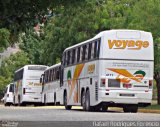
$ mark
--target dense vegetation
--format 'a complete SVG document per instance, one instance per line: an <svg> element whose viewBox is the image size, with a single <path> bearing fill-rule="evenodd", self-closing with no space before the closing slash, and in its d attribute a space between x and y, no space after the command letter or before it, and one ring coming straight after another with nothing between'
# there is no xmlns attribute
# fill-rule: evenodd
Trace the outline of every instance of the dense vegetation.
<svg viewBox="0 0 160 127"><path fill-rule="evenodd" d="M0 39L2 37L1 32L5 33L4 37L0 41L0 50L6 48L10 42L11 45L14 40L19 41L21 50L23 50L22 57L24 56L24 59L19 59L16 59L19 61L13 61L12 58L13 56L17 57L18 53L12 56L7 60L11 61L10 65L2 64L0 72L0 87L6 84L6 80L5 76L7 77L9 83L12 79L13 73L19 66L15 66L14 62L23 63L18 65L23 65L26 63L44 64L51 65L59 61L60 61L63 50L67 47L75 44L85 40L92 37L101 31L105 30L116 29L134 29L143 30L147 31L152 32L154 38L155 48L155 77L159 93L158 95L160 105L160 58L159 46L160 40L160 27L159 23L160 19L160 0L77 0L55 0L54 2L49 0L37 0L39 1L31 0L24 0L24 2L18 2L21 0L15 0L15 3L11 5L11 0L4 1L0 0L0 5L4 7L0 9L0 22ZM38 37L33 31L34 25L38 23L42 23L42 19L45 16L45 24L41 29L42 33ZM4 77L5 68L11 69L9 71ZM46 16L48 13L48 8L51 12L50 16ZM13 66L12 70L9 66ZM3 74L1 71L3 67ZM8 35L10 37L8 40ZM25 58L27 60L24 62ZM25 34L21 33L25 32Z"/></svg>

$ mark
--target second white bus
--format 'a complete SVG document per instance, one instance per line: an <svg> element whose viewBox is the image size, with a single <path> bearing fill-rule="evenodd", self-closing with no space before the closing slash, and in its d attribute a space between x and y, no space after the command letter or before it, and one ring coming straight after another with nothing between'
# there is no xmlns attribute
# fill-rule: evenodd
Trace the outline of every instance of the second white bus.
<svg viewBox="0 0 160 127"><path fill-rule="evenodd" d="M44 71L44 74L42 74L40 81L42 84L42 103L46 105L55 105L61 102L60 101L61 96L59 91L60 87L60 75L61 63L58 64L54 65L50 67Z"/></svg>
<svg viewBox="0 0 160 127"><path fill-rule="evenodd" d="M47 68L47 66L41 65L25 65L25 66L21 68L15 72L14 80L15 84L14 97L14 104L17 105L17 104L20 105L25 106L27 104L34 104L36 105L41 103L42 102L41 98L42 100L41 92L42 94L42 85L39 81L39 80L41 76Z"/></svg>

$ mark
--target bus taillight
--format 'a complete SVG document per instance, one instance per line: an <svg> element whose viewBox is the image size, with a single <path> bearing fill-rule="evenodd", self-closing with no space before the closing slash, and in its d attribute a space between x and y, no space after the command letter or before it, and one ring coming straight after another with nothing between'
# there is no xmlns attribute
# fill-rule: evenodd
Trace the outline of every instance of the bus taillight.
<svg viewBox="0 0 160 127"><path fill-rule="evenodd" d="M100 85L101 87L105 87L106 81L106 79L101 79L101 84Z"/></svg>
<svg viewBox="0 0 160 127"><path fill-rule="evenodd" d="M26 91L24 87L23 89L23 93L24 95Z"/></svg>
<svg viewBox="0 0 160 127"><path fill-rule="evenodd" d="M149 80L149 89L152 89L153 84L153 80Z"/></svg>

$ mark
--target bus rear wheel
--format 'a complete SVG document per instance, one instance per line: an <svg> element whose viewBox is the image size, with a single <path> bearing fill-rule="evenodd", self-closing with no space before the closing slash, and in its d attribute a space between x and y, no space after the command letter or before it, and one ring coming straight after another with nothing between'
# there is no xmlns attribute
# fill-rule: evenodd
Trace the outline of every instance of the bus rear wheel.
<svg viewBox="0 0 160 127"><path fill-rule="evenodd" d="M54 104L56 107L57 102L56 104L56 93L54 93Z"/></svg>
<svg viewBox="0 0 160 127"><path fill-rule="evenodd" d="M85 100L86 96L85 98L85 91L82 92L81 100L81 104L83 108L84 112L86 109L85 104L86 106L85 102L86 98Z"/></svg>
<svg viewBox="0 0 160 127"><path fill-rule="evenodd" d="M126 105L123 107L123 111L127 113L127 112L136 113L137 113L138 109L138 105Z"/></svg>
<svg viewBox="0 0 160 127"><path fill-rule="evenodd" d="M12 104L8 103L5 103L5 106L10 106Z"/></svg>
<svg viewBox="0 0 160 127"><path fill-rule="evenodd" d="M18 97L18 106L21 106L20 98L20 94Z"/></svg>
<svg viewBox="0 0 160 127"><path fill-rule="evenodd" d="M67 105L67 93L65 91L64 98L64 105L66 110L71 110L72 106Z"/></svg>
<svg viewBox="0 0 160 127"><path fill-rule="evenodd" d="M94 111L94 107L90 106L90 92L91 91L87 90L85 96L85 107L86 111Z"/></svg>
<svg viewBox="0 0 160 127"><path fill-rule="evenodd" d="M47 106L46 94L45 96L44 94L44 106Z"/></svg>

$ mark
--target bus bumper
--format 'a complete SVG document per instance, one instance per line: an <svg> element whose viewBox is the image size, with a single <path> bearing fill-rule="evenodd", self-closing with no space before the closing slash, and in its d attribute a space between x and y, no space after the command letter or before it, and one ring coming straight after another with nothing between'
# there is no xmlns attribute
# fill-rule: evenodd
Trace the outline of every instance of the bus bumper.
<svg viewBox="0 0 160 127"><path fill-rule="evenodd" d="M107 103L112 105L113 103L113 105L124 104L138 104L138 105L143 107L148 105L151 104L152 98L152 90L148 91L136 91L126 90L128 91L120 90L112 90L108 91L99 91L99 95L98 102L100 103L104 102L102 103Z"/></svg>
<svg viewBox="0 0 160 127"><path fill-rule="evenodd" d="M33 102L37 103L41 103L42 101L42 100L41 96L35 96L27 95L23 95L22 102L31 102L35 103Z"/></svg>

